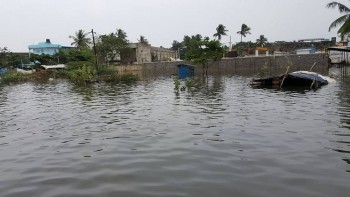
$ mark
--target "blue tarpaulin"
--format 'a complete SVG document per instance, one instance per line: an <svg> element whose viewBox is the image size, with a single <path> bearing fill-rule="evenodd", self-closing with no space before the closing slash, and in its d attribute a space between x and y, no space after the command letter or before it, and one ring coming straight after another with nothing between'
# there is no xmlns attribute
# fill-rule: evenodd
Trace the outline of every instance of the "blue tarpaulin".
<svg viewBox="0 0 350 197"><path fill-rule="evenodd" d="M178 65L178 75L179 79L183 79L191 77L195 76L194 75L194 66L182 64Z"/></svg>

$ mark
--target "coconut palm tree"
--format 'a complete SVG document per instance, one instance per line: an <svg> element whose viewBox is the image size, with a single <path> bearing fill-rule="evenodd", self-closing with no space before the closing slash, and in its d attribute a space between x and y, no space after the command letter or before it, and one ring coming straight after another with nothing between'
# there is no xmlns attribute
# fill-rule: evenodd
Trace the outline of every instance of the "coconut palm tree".
<svg viewBox="0 0 350 197"><path fill-rule="evenodd" d="M338 7L338 9L341 14L346 14L333 21L329 27L329 31L332 29L338 27L336 26L341 26L338 31L337 33L339 34L342 40L343 40L346 35L350 33L350 9L346 6L341 3L335 2L331 2L326 5L327 8L334 8Z"/></svg>
<svg viewBox="0 0 350 197"><path fill-rule="evenodd" d="M127 38L127 35L125 31L121 29L117 29L117 33L116 34L118 38L125 39Z"/></svg>
<svg viewBox="0 0 350 197"><path fill-rule="evenodd" d="M241 30L237 32L237 33L241 35L241 43L242 41L242 37L246 37L247 34L251 34L250 31L252 29L245 24L243 24L242 23Z"/></svg>
<svg viewBox="0 0 350 197"><path fill-rule="evenodd" d="M88 36L90 32L86 32L86 34L84 30L81 29L76 32L75 31L75 36L70 36L68 37L73 39L73 42L70 44L73 46L75 46L80 49L85 48L89 48L89 46L91 43L91 39L86 36Z"/></svg>
<svg viewBox="0 0 350 197"><path fill-rule="evenodd" d="M266 39L264 35L260 35L260 36L256 41L258 46L259 44L262 48L267 42L267 37Z"/></svg>
<svg viewBox="0 0 350 197"><path fill-rule="evenodd" d="M216 32L213 36L218 38L218 40L221 40L222 36L227 35L226 32L229 31L225 29L227 28L223 25L221 24L220 23L216 29Z"/></svg>

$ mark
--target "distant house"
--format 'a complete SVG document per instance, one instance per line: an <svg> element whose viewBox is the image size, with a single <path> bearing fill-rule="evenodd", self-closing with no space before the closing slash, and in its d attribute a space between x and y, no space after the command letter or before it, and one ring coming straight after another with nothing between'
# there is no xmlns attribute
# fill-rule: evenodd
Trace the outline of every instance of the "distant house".
<svg viewBox="0 0 350 197"><path fill-rule="evenodd" d="M30 45L28 46L29 52L29 54L36 54L40 55L42 54L53 55L61 50L61 49L65 50L74 48L75 47L63 46L62 46L58 44L52 44L50 41L50 39L46 39L46 41L45 42L41 42L36 45Z"/></svg>

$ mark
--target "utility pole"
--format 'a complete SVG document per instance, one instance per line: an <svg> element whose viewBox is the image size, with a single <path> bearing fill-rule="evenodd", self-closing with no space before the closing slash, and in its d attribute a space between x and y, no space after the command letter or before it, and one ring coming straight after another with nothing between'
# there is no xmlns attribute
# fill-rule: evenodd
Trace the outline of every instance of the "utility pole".
<svg viewBox="0 0 350 197"><path fill-rule="evenodd" d="M230 36L229 49L230 52L232 49L232 45L231 36Z"/></svg>
<svg viewBox="0 0 350 197"><path fill-rule="evenodd" d="M97 75L99 75L98 68L97 53L95 41L94 34L96 33L92 30L94 29L91 30L93 41L93 46L95 57L95 63Z"/></svg>

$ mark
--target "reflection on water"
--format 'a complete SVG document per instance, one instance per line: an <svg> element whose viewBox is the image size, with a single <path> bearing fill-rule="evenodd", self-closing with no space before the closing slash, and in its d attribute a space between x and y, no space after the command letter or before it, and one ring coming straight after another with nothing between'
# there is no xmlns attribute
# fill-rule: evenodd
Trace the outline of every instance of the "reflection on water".
<svg viewBox="0 0 350 197"><path fill-rule="evenodd" d="M350 193L350 161L350 124L349 77L339 77L338 82L323 87L317 90L295 90L253 89L248 86L249 78L237 76L218 76L198 80L196 88L176 92L171 78L160 78L129 85L94 84L82 87L73 85L65 81L57 81L45 84L36 84L28 83L13 85L0 85L0 190L1 196L262 196L345 196Z"/></svg>

